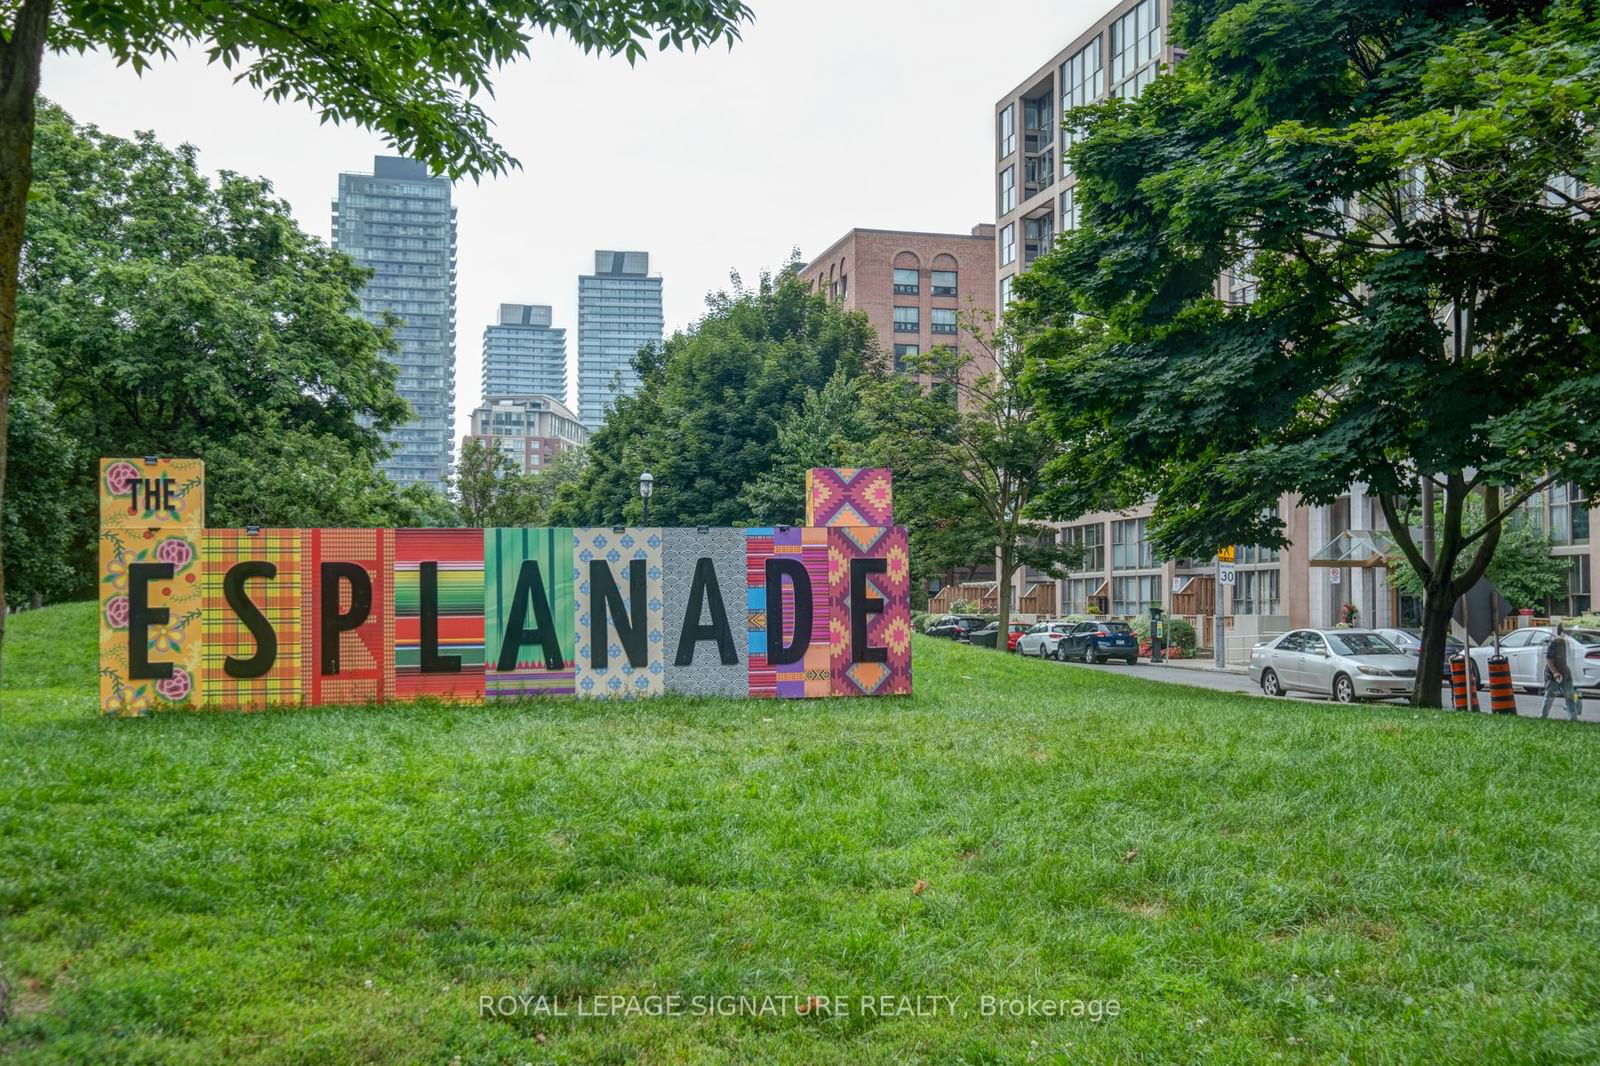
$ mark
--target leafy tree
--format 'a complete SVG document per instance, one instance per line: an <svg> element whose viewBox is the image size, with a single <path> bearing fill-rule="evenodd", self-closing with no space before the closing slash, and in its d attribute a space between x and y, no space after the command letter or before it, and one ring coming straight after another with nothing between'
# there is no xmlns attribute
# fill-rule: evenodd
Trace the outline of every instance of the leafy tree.
<svg viewBox="0 0 1600 1066"><path fill-rule="evenodd" d="M652 522L664 525L738 525L750 520L746 490L785 459L775 446L779 428L804 402L809 390L822 390L836 373L855 379L880 359L873 330L863 313L845 311L799 282L791 265L775 278L764 274L756 290L745 289L736 277L733 291L711 296L707 312L691 329L674 334L659 350L646 348L634 361L642 382L636 395L620 398L588 443L589 464L579 483L558 496L554 520L572 525L636 523L643 517L637 477L648 468L657 486L651 502Z"/></svg>
<svg viewBox="0 0 1600 1066"><path fill-rule="evenodd" d="M365 271L300 230L266 183L225 173L215 186L197 170L192 149L168 149L146 133L130 141L77 125L48 103L42 107L35 146L36 178L22 273L18 421L10 437L20 464L18 509L5 508L21 549L5 569L28 590L53 595L86 591L92 583L97 516L95 463L106 455L182 454L203 457L210 468L209 519L220 525L375 525L440 512L444 497L423 489L400 491L375 468L384 448L380 433L408 413L394 386L388 331L355 315Z"/></svg>
<svg viewBox="0 0 1600 1066"><path fill-rule="evenodd" d="M1600 182L1600 27L1591 4L1570 0L1512 5L1203 0L1181 7L1173 28L1188 57L1138 98L1073 113L1068 121L1084 135L1071 154L1084 224L1018 280L1019 310L1033 326L1030 379L1052 428L1069 443L1075 493L1049 502L1063 516L1095 494L1115 500L1154 491L1153 537L1165 555L1210 555L1220 543L1283 544L1274 504L1284 492L1323 505L1361 481L1377 496L1401 553L1420 576L1425 602L1418 703L1437 703L1443 642L1454 603L1491 565L1506 515L1553 476L1600 489L1600 369L1600 235L1595 188ZM1401 517L1414 498L1428 517L1440 498L1439 521L1418 541ZM1481 504L1482 523L1470 521L1472 497Z"/></svg>
<svg viewBox="0 0 1600 1066"><path fill-rule="evenodd" d="M1565 592L1571 565L1568 559L1552 555L1552 541L1540 528L1519 514L1506 519L1493 556L1484 575L1504 598L1516 607L1531 608ZM1413 596L1423 596L1426 589L1417 571L1402 555L1397 555L1388 562L1389 584ZM1481 528L1483 521L1481 500L1472 496L1467 503L1463 523L1470 528ZM1434 503L1436 525L1444 523L1443 500ZM1407 509L1401 516L1409 525L1416 526L1417 509ZM1458 567L1467 561L1458 558Z"/></svg>
<svg viewBox="0 0 1600 1066"><path fill-rule="evenodd" d="M7 415L12 386L18 307L18 278L32 175L36 109L43 52L99 48L141 72L155 58L172 58L175 45L201 45L209 57L275 100L296 99L319 109L325 120L351 121L378 131L399 150L454 176L501 172L517 163L490 136L490 121L473 99L492 90L492 73L505 63L526 56L533 32L565 31L583 50L622 55L633 63L652 40L681 49L736 39L750 12L741 0L486 0L397 5L386 0L197 0L188 4L163 0L10 0L0 7L0 378L0 514L5 510ZM0 566L0 603L5 600Z"/></svg>
<svg viewBox="0 0 1600 1066"><path fill-rule="evenodd" d="M1011 619L1013 577L1025 566L1057 575L1076 558L1076 550L1060 544L1055 528L1033 517L1034 501L1053 487L1052 463L1061 453L1060 445L1041 422L1022 383L1023 362L1010 329L996 329L992 316L963 312L961 330L971 339L965 351L944 346L910 360L908 369L931 380L931 386L910 374L880 379L863 386L864 405L875 435L867 451L880 464L912 473L911 509L904 518L914 538L932 528L935 542L949 551L952 536L962 545L979 545L997 564L1000 631L1005 632ZM897 516L902 506L901 478L896 481Z"/></svg>
<svg viewBox="0 0 1600 1066"><path fill-rule="evenodd" d="M470 437L465 442L451 482L462 525L469 527L486 527L515 524L501 520L502 512L516 496L521 474L520 466L497 447L485 444L480 438Z"/></svg>
<svg viewBox="0 0 1600 1066"><path fill-rule="evenodd" d="M778 428L773 465L747 484L740 498L755 523L769 525L803 525L806 510L805 477L810 468L848 466L866 438L855 381L840 367L820 389L808 388L801 406L791 409Z"/></svg>

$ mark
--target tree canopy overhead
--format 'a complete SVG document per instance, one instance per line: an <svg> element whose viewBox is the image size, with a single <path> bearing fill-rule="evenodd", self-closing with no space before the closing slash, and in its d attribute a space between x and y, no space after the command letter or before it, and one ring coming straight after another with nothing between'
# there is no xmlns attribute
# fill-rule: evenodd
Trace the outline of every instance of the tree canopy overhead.
<svg viewBox="0 0 1600 1066"><path fill-rule="evenodd" d="M400 151L451 177L501 172L516 163L492 137L488 118L475 99L492 92L492 75L504 63L526 55L534 32L563 31L584 50L623 55L632 64L652 44L679 49L735 40L751 12L741 0L158 0L0 0L0 513L4 513L9 408L13 381L17 308L17 279L30 191L36 107L43 52L102 49L141 72L156 58L173 58L175 46L194 45L274 100L303 100L328 119L354 122L382 133ZM4 567L0 565L0 603L5 602Z"/></svg>
<svg viewBox="0 0 1600 1066"><path fill-rule="evenodd" d="M402 154L423 160L450 177L501 172L517 164L493 138L492 123L475 98L493 93L492 74L503 65L526 57L535 34L564 33L584 51L623 56L631 64L645 55L647 46L697 49L724 40L731 45L751 13L742 0L457 0L419 3L414 0L247 0L25 0L11 6L48 8L47 45L54 51L102 50L141 73L155 60L174 58L174 46L193 45L271 99L310 102L327 120L355 123L382 133Z"/></svg>
<svg viewBox="0 0 1600 1066"><path fill-rule="evenodd" d="M1084 225L1018 280L1019 313L1033 321L1030 380L1053 427L1071 446L1076 482L1114 500L1154 491L1153 537L1166 555L1210 555L1221 543L1282 543L1274 502L1285 492L1327 504L1358 482L1370 485L1426 594L1424 639L1438 649L1455 599L1485 572L1507 512L1553 477L1600 489L1600 275L1600 149L1600 21L1591 2L1476 4L1352 0L1202 1L1179 6L1174 34L1188 56L1133 103L1117 101L1068 116L1086 135L1072 152ZM1440 521L1414 537L1403 516L1408 501L1439 494ZM1424 652L1418 698L1436 701L1440 655ZM1482 504L1482 524L1463 520L1472 496ZM1058 513L1083 503L1063 493Z"/></svg>

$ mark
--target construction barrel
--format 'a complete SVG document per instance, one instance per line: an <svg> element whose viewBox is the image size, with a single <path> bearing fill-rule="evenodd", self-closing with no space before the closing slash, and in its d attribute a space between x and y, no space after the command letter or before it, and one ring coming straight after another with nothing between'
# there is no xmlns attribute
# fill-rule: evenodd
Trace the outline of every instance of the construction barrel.
<svg viewBox="0 0 1600 1066"><path fill-rule="evenodd" d="M1495 654L1488 659L1488 668L1491 712L1498 714L1516 714L1515 692L1512 682L1508 659L1499 654Z"/></svg>
<svg viewBox="0 0 1600 1066"><path fill-rule="evenodd" d="M1468 706L1468 670L1464 654L1450 657L1449 664L1449 671L1454 710L1466 710Z"/></svg>

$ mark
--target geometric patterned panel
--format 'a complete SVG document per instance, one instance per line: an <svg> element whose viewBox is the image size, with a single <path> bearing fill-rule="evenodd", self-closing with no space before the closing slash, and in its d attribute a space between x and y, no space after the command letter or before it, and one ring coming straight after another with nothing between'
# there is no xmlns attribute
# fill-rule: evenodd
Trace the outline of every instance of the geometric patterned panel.
<svg viewBox="0 0 1600 1066"><path fill-rule="evenodd" d="M665 691L704 696L746 696L748 689L748 636L745 612L745 535L742 530L726 528L671 528L663 530L663 575ZM691 626L709 627L713 621L712 595L720 602L737 661L730 665L722 662L718 641L706 636L683 650L692 653L691 665L676 666L685 635L685 621ZM714 581L707 585L698 606L698 617L689 617L691 594L701 559L708 561L714 572Z"/></svg>
<svg viewBox="0 0 1600 1066"><path fill-rule="evenodd" d="M246 530L216 529L205 533L204 572L205 704L221 708L259 709L270 705L287 705L301 703L301 531L297 529L261 529L252 535ZM258 676L238 677L228 672L228 659L235 659L235 671L242 667L255 674L261 642L227 600L226 585L229 572L246 561L273 565L275 576L255 575L245 579L235 592L258 610L261 619L271 630L276 649L271 662Z"/></svg>
<svg viewBox="0 0 1600 1066"><path fill-rule="evenodd" d="M830 620L828 588L828 530L818 527L761 527L746 530L747 624L748 628L750 696L786 698L823 697L831 695L829 642ZM808 597L812 616L806 651L801 661L773 666L769 661L769 619L773 606L781 606L783 647L793 647L797 638L795 628L799 618L796 601L801 596ZM809 580L801 586L786 579L780 582L781 603L775 602L765 580L768 559L787 558L800 562Z"/></svg>
<svg viewBox="0 0 1600 1066"><path fill-rule="evenodd" d="M433 698L481 701L485 693L484 536L481 528L463 529L396 529L394 584L395 648L395 694L400 699ZM432 650L443 663L450 662L453 668L423 670L423 632L422 601L425 564L433 564L435 646Z"/></svg>
<svg viewBox="0 0 1600 1066"><path fill-rule="evenodd" d="M903 528L834 527L829 530L829 595L831 614L831 682L834 695L847 696L903 695L911 693L909 563L907 531ZM867 601L882 601L881 610L866 614L867 647L881 650L882 662L863 661L862 649L854 648L853 631L852 561L868 559L883 561L884 571L864 574Z"/></svg>
<svg viewBox="0 0 1600 1066"><path fill-rule="evenodd" d="M576 622L576 688L580 697L617 698L658 695L664 692L665 633L663 627L662 575L663 531L657 527L585 527L573 529L573 579ZM609 569L626 621L613 616L614 605L605 600L605 589L591 584L591 567L596 561ZM636 668L623 643L623 623L635 644L635 653L642 656L642 666ZM636 591L631 584L632 563L643 563L644 588ZM645 616L635 618L636 596ZM604 665L598 665L596 652L604 648ZM603 632L599 627L603 607L606 619Z"/></svg>
<svg viewBox="0 0 1600 1066"><path fill-rule="evenodd" d="M319 528L302 530L300 687L302 701L311 705L383 703L395 697L393 588L396 530ZM370 587L370 608L364 622L338 633L335 653L337 673L322 673L321 642L324 625L322 605L322 572L324 563L350 563L362 568ZM352 606L352 582L340 578L336 586L339 614L348 615Z"/></svg>
<svg viewBox="0 0 1600 1066"><path fill-rule="evenodd" d="M810 468L806 475L806 526L826 526L887 527L893 524L892 495L892 471L887 468Z"/></svg>
<svg viewBox="0 0 1600 1066"><path fill-rule="evenodd" d="M485 619L486 696L492 697L524 697L575 693L573 564L573 534L570 528L496 528L483 530L485 561L484 613ZM539 629L539 614L531 600L535 588L541 590L555 641L559 648L559 667L548 666L543 632L517 649L515 665L509 672L498 669L507 634ZM513 614L519 582L525 572L538 574L538 586L529 581L528 603L523 606L521 619Z"/></svg>

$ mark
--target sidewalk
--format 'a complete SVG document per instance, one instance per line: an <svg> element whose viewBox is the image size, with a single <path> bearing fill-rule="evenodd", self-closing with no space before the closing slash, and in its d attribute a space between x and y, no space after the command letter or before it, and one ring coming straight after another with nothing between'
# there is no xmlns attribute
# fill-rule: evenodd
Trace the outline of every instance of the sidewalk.
<svg viewBox="0 0 1600 1066"><path fill-rule="evenodd" d="M1172 667L1190 671L1204 671L1214 673L1228 673L1242 676L1248 674L1245 664L1231 664L1220 669L1215 666L1211 651L1202 651L1198 656L1179 659L1169 659L1159 663L1150 662L1149 657L1142 657L1141 661L1143 665Z"/></svg>

